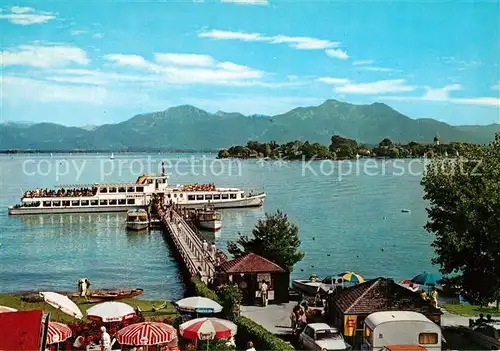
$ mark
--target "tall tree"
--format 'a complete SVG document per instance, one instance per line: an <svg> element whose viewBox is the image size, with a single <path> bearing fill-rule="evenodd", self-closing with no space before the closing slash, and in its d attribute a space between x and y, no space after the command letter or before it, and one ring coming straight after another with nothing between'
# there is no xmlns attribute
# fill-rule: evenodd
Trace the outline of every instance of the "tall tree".
<svg viewBox="0 0 500 351"><path fill-rule="evenodd" d="M251 239L247 236L240 235L236 242L228 242L228 249L229 253L236 257L249 253L254 253L263 257L275 263L287 271L291 272L295 263L299 262L305 255L297 250L301 244L298 233L298 227L294 224L290 223L286 214L278 210L275 214L270 214L266 213L266 218L258 221L252 232L253 236Z"/></svg>
<svg viewBox="0 0 500 351"><path fill-rule="evenodd" d="M465 292L479 304L483 305L494 300L500 291L500 132L491 144L486 146L460 145L460 157L452 160L440 158L433 159L427 167L422 182L425 192L424 199L428 200L430 204L427 210L429 218L425 228L436 235L433 245L437 256L432 262L440 265L443 274L455 274Z"/></svg>

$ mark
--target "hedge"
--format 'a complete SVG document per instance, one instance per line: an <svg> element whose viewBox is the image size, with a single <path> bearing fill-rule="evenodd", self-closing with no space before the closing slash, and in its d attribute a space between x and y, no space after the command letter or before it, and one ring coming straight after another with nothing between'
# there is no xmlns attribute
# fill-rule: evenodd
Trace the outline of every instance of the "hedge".
<svg viewBox="0 0 500 351"><path fill-rule="evenodd" d="M238 328L236 339L239 343L244 344L249 341L253 342L256 349L274 351L284 351L295 350L292 346L270 332L250 319L239 315L234 321ZM191 279L194 292L197 296L202 296L220 302L218 295L214 291L210 289L197 277Z"/></svg>

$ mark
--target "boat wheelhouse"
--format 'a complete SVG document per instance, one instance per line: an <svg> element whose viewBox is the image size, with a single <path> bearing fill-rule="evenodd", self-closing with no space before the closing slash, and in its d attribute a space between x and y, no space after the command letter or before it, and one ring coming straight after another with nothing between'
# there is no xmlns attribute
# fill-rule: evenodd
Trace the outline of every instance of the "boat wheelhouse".
<svg viewBox="0 0 500 351"><path fill-rule="evenodd" d="M221 213L215 210L214 206L208 206L200 210L196 210L192 214L194 222L199 229L207 229L213 231L218 231L222 226L221 217Z"/></svg>
<svg viewBox="0 0 500 351"><path fill-rule="evenodd" d="M135 183L83 184L58 185L57 190L43 189L37 189L25 192L21 199L20 204L9 207L9 215L33 214L62 213L120 212L124 212L136 208L145 208L149 206L154 196L162 197L166 203L175 203L182 207L195 208L202 208L208 205L218 208L237 208L262 206L266 196L264 193L256 194L248 194L237 188L219 188L212 184L200 184L168 186L167 175L154 176L147 174L139 177Z"/></svg>

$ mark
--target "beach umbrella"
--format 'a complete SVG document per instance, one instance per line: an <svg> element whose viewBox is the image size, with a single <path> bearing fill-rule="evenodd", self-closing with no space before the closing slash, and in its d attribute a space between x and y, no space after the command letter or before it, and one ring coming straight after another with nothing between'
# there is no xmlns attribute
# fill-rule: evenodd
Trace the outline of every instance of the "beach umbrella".
<svg viewBox="0 0 500 351"><path fill-rule="evenodd" d="M104 322L120 322L124 320L132 318L135 316L135 309L126 303L110 301L112 302L104 302L96 305L92 307L87 310L87 318L92 320L96 320Z"/></svg>
<svg viewBox="0 0 500 351"><path fill-rule="evenodd" d="M53 344L57 343L62 342L71 337L72 336L72 332L70 328L66 325L61 323L53 322L49 322L47 333L47 344Z"/></svg>
<svg viewBox="0 0 500 351"><path fill-rule="evenodd" d="M340 276L346 281L354 283L362 283L365 281L363 277L358 274L354 272L345 272L340 274Z"/></svg>
<svg viewBox="0 0 500 351"><path fill-rule="evenodd" d="M187 312L206 313L218 313L222 311L222 306L218 303L210 299L203 297L197 296L195 297L190 297L177 301L175 304L179 310Z"/></svg>
<svg viewBox="0 0 500 351"><path fill-rule="evenodd" d="M437 283L441 278L440 276L435 274L424 272L412 278L412 281L417 284L427 286L433 286L437 285Z"/></svg>
<svg viewBox="0 0 500 351"><path fill-rule="evenodd" d="M9 312L16 312L17 310L13 308L5 306L0 306L0 313Z"/></svg>
<svg viewBox="0 0 500 351"><path fill-rule="evenodd" d="M83 314L77 305L71 300L66 296L53 292L39 292L40 296L43 297L44 301L53 307L60 310L65 313L78 319L83 318Z"/></svg>
<svg viewBox="0 0 500 351"><path fill-rule="evenodd" d="M408 285L412 283L413 283L415 282L409 279L404 279L406 280L401 280L399 283L399 284Z"/></svg>
<svg viewBox="0 0 500 351"><path fill-rule="evenodd" d="M165 344L170 342L177 338L177 330L172 326L164 323L154 322L144 322L130 325L118 331L116 335L119 343L123 345L140 345L147 346L152 345Z"/></svg>
<svg viewBox="0 0 500 351"><path fill-rule="evenodd" d="M197 318L184 323L179 326L179 333L185 338L193 340L203 340L224 339L228 339L235 335L237 331L237 325L227 320L216 318Z"/></svg>

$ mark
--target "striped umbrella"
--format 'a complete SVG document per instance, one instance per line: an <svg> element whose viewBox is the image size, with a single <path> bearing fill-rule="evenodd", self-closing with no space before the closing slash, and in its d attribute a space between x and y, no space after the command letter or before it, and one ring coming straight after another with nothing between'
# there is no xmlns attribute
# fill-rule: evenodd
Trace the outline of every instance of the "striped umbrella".
<svg viewBox="0 0 500 351"><path fill-rule="evenodd" d="M132 324L118 331L117 336L119 343L125 345L145 345L143 346L152 345L165 344L170 342L177 338L177 332L175 328L168 324L156 322L144 322L142 323Z"/></svg>
<svg viewBox="0 0 500 351"><path fill-rule="evenodd" d="M193 340L198 340L228 339L236 334L237 330L237 325L227 320L216 318L198 318L186 322L180 325L179 328L180 334L185 338Z"/></svg>
<svg viewBox="0 0 500 351"><path fill-rule="evenodd" d="M70 328L66 325L61 323L55 322L49 322L47 334L47 344L54 344L65 341L67 339L72 336L72 332Z"/></svg>
<svg viewBox="0 0 500 351"><path fill-rule="evenodd" d="M13 308L5 306L0 306L0 313L7 312L16 312L17 310Z"/></svg>
<svg viewBox="0 0 500 351"><path fill-rule="evenodd" d="M358 274L354 272L345 272L340 274L340 276L346 281L348 281L354 283L361 283L365 282L364 278Z"/></svg>

